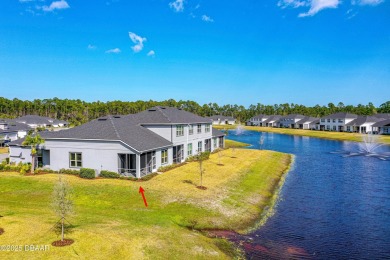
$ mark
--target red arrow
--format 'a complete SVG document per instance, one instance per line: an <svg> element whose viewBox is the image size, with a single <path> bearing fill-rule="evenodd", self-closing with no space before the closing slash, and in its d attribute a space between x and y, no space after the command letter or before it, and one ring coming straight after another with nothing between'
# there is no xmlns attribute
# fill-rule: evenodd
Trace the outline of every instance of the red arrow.
<svg viewBox="0 0 390 260"><path fill-rule="evenodd" d="M144 188L143 190L142 186L140 186L139 191L140 194L141 192L143 200L146 207L148 207L148 206L144 193Z"/></svg>

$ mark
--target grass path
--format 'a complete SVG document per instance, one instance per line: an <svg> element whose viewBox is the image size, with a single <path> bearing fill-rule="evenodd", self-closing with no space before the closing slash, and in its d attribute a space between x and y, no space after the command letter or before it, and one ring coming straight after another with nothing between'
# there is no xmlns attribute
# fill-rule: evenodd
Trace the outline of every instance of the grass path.
<svg viewBox="0 0 390 260"><path fill-rule="evenodd" d="M244 129L248 130L266 132L270 132L284 134L292 135L305 136L343 141L347 141L362 142L364 134L341 132L322 131L308 130L281 128L262 127L256 126L244 126ZM390 144L390 135L377 135L379 143ZM234 129L237 127L233 125L226 126L212 126L220 130L227 129Z"/></svg>
<svg viewBox="0 0 390 260"><path fill-rule="evenodd" d="M236 257L239 253L231 243L225 240L208 238L201 233L190 228L201 229L210 228L227 229L244 232L258 221L264 207L268 204L277 184L289 167L291 160L291 155L275 152L238 149L233 153L231 149L223 151L223 156L220 160L217 154L213 154L205 164L204 185L209 188L204 191L195 188L199 181L198 164L193 162L159 175L148 182L135 182L123 180L110 180L106 179L86 180L73 176L66 176L73 189L75 208L75 214L68 219L75 227L67 237L76 240L73 245L61 248L52 247L46 252L0 252L0 259L70 259L74 258L91 259L178 259L230 259ZM58 177L54 174L31 176L22 176L16 173L0 173L0 219L0 227L6 231L0 238L0 245L49 245L58 238L50 229L57 219L50 208L51 192ZM145 207L138 191L140 184L144 188L149 207Z"/></svg>

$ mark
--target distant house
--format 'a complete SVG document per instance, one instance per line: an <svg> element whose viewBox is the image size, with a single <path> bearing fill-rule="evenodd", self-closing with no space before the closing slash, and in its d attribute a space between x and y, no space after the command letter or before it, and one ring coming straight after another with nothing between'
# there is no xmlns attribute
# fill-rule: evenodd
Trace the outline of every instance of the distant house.
<svg viewBox="0 0 390 260"><path fill-rule="evenodd" d="M256 126L266 126L264 122L269 118L272 116L269 115L268 115L261 114L257 115L249 119L249 125Z"/></svg>
<svg viewBox="0 0 390 260"><path fill-rule="evenodd" d="M390 133L390 119L384 119L386 120L382 120L373 124L372 127L374 133L389 135Z"/></svg>
<svg viewBox="0 0 390 260"><path fill-rule="evenodd" d="M269 116L269 118L262 122L262 125L268 127L279 127L281 118L283 117L279 115L272 115L274 116Z"/></svg>
<svg viewBox="0 0 390 260"><path fill-rule="evenodd" d="M301 120L305 118L305 116L304 115L296 114L292 114L285 116L281 118L280 119L279 126L283 128L295 128L296 123Z"/></svg>
<svg viewBox="0 0 390 260"><path fill-rule="evenodd" d="M236 121L234 117L228 116L219 115L215 115L208 118L212 120L212 124L215 125L231 125L235 124Z"/></svg>
<svg viewBox="0 0 390 260"><path fill-rule="evenodd" d="M373 133L374 131L373 126L374 124L384 120L384 119L371 116L358 116L357 118L353 120L346 124L346 130L344 131L350 132L354 132L366 134L367 133Z"/></svg>
<svg viewBox="0 0 390 260"><path fill-rule="evenodd" d="M347 131L346 125L352 121L358 118L359 117L355 114L348 113L344 112L341 112L333 114L320 118L320 129L318 130L338 131L340 132Z"/></svg>
<svg viewBox="0 0 390 260"><path fill-rule="evenodd" d="M5 119L0 119L0 146L4 146L9 142L17 140L17 139L25 137L30 129L31 129L28 125L19 123L11 120Z"/></svg>
<svg viewBox="0 0 390 260"><path fill-rule="evenodd" d="M295 128L299 129L314 130L318 129L318 124L319 126L320 119L315 117L304 117L304 118L300 120L295 123Z"/></svg>
<svg viewBox="0 0 390 260"><path fill-rule="evenodd" d="M224 132L213 129L210 119L198 116L180 109L168 107L154 107L137 114L122 116L110 116L102 117L72 129L53 132L42 132L45 142L40 148L39 164L54 170L64 169L78 169L82 167L95 169L97 174L102 170L113 171L125 176L133 176L138 178L157 171L158 167L184 162L187 158L200 152L211 151L224 146ZM14 163L31 161L31 156L27 156L25 150L29 148L23 147L22 141L10 142L10 160Z"/></svg>
<svg viewBox="0 0 390 260"><path fill-rule="evenodd" d="M35 115L27 115L15 119L15 121L21 123L26 124L32 128L44 127L45 128L52 127L56 128L57 127L66 127L70 124L68 122L47 117L43 117Z"/></svg>

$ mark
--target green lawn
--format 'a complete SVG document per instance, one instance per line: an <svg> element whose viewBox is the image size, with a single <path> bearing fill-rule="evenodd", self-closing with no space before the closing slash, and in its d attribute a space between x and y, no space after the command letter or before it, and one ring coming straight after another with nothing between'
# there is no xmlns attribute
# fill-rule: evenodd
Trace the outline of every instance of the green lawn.
<svg viewBox="0 0 390 260"><path fill-rule="evenodd" d="M283 134L294 135L314 137L328 139L344 141L350 141L361 142L363 139L363 134L354 133L340 132L323 131L305 130L298 129L280 128L262 127L256 126L244 126L244 129L249 130L267 132L271 132ZM390 135L378 135L378 143L390 144ZM232 125L225 126L221 125L222 126L212 126L220 130L227 129L234 129L238 126Z"/></svg>
<svg viewBox="0 0 390 260"><path fill-rule="evenodd" d="M247 147L251 145L246 143L245 143L232 140L226 139L225 142L225 148L234 148L232 147L238 148Z"/></svg>
<svg viewBox="0 0 390 260"><path fill-rule="evenodd" d="M217 228L222 229L232 229L243 233L257 223L264 207L270 204L277 185L287 171L291 162L291 155L276 152L238 149L234 153L231 149L223 151L222 157L212 153L210 160L205 162L204 186L209 188L203 191L196 188L199 183L198 163L193 162L162 174L146 182L135 182L124 180L110 180L106 179L86 180L73 176L66 176L74 191L75 214L67 219L76 227L68 237L76 240L73 245L61 248L53 247L47 252L0 252L0 258L13 259L67 259L71 258L94 259L150 259L228 259L236 257L239 253L231 243L225 240L209 238L200 232L189 227L193 226L197 229ZM16 173L0 173L0 220L0 227L6 231L0 238L0 245L23 245L27 244L48 245L59 238L50 230L57 219L50 207L52 189L58 177L54 174L31 176L22 176ZM138 191L140 184L144 188L149 207L145 207Z"/></svg>

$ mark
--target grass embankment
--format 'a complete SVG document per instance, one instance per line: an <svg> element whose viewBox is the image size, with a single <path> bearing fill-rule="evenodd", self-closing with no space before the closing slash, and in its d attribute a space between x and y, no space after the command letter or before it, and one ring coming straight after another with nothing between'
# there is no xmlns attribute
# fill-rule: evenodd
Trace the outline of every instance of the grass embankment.
<svg viewBox="0 0 390 260"><path fill-rule="evenodd" d="M225 139L225 148L238 148L247 147L251 145L246 143Z"/></svg>
<svg viewBox="0 0 390 260"><path fill-rule="evenodd" d="M51 247L49 252L0 252L0 258L15 259L27 258L32 259L56 259L61 258L66 259L77 257L87 259L102 258L119 259L129 258L140 259L146 258L157 259L179 258L196 259L225 259L234 257L237 252L232 244L226 240L210 238L191 228L200 229L227 229L241 232L257 222L264 207L268 204L277 184L290 165L291 155L276 152L251 150L235 150L233 159L231 150L225 150L221 162L223 166L218 165L219 161L218 154L212 154L209 160L204 163L205 171L203 184L209 189L201 191L195 187L199 184L198 164L193 162L160 175L147 182L137 182L103 179L87 180L72 176L66 176L74 191L75 214L67 219L75 226L73 232L65 237L76 240L74 244L63 248ZM0 237L0 245L10 244L15 245L49 245L58 238L50 229L57 220L50 207L52 190L58 176L54 174L31 176L24 176L14 173L0 173L0 219L0 227L6 231ZM149 207L145 207L138 191L140 184L144 188Z"/></svg>
<svg viewBox="0 0 390 260"><path fill-rule="evenodd" d="M284 134L293 135L314 137L319 138L346 141L362 142L363 140L364 134L341 132L324 131L308 130L282 128L261 127L257 126L244 126L244 129L248 130L266 132L270 132ZM385 144L390 144L390 135L378 135L378 142ZM225 126L221 125L222 126L212 126L219 130L226 129L234 129L238 126L234 125L229 125Z"/></svg>
<svg viewBox="0 0 390 260"><path fill-rule="evenodd" d="M9 149L8 151L9 148L7 147L0 147L0 154L8 154Z"/></svg>

